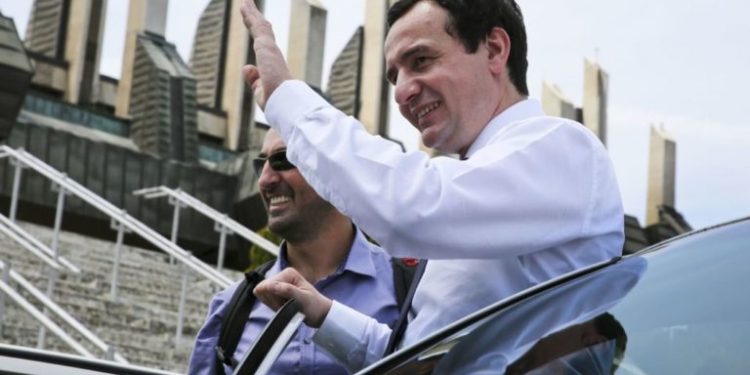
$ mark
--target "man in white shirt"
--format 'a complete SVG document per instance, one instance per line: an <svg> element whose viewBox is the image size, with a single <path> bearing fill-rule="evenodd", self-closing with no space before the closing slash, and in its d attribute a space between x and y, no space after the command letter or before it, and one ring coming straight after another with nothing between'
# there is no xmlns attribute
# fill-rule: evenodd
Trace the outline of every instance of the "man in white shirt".
<svg viewBox="0 0 750 375"><path fill-rule="evenodd" d="M513 0L400 0L391 7L385 49L387 76L395 88L395 97L402 114L421 132L424 144L446 153L458 153L461 160L444 157L432 158L420 151L404 152L390 142L368 134L361 124L329 105L301 82L292 80L270 26L250 0L245 0L242 13L253 38L258 65L245 67L245 75L269 121L286 140L288 156L316 191L362 228L393 255L430 259L414 298L409 323L402 343L407 345L483 307L543 281L619 255L623 244L623 209L616 180L607 152L595 136L577 122L543 115L539 102L527 99L526 75L526 36L521 12ZM382 357L391 329L316 292L291 268L255 288L259 298L274 309L292 296L302 303L308 326L319 328L314 339L354 371Z"/></svg>

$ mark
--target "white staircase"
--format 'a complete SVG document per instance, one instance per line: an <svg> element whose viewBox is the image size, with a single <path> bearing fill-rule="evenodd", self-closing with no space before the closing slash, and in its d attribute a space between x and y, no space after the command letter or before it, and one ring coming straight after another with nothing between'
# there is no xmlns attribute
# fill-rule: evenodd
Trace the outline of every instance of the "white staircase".
<svg viewBox="0 0 750 375"><path fill-rule="evenodd" d="M195 335L203 322L210 299L217 287L208 280L192 277L187 295L183 330L184 338L177 348L174 341L177 324L182 272L181 264L170 264L168 254L124 246L120 262L117 301L111 301L110 289L115 243L92 238L69 232L61 232L59 239L60 255L77 265L81 272L79 276L62 272L55 283L52 299L133 364L181 372L185 371ZM20 273L41 290L46 290L48 273L41 261L25 250L8 236L0 234L0 259L12 264L12 269ZM36 347L40 324L6 298L0 342ZM37 237L43 244L52 241L52 229L26 223L19 223L21 227ZM62 352L73 353L69 346L48 332L43 347ZM230 280L238 280L241 276L239 272L222 271ZM88 343L91 353L97 349ZM85 340L79 341L86 346Z"/></svg>

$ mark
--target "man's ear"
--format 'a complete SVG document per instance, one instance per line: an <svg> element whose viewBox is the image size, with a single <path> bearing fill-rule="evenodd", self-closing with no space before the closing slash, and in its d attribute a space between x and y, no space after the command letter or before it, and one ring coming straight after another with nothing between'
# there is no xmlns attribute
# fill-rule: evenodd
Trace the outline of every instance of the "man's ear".
<svg viewBox="0 0 750 375"><path fill-rule="evenodd" d="M502 28L498 27L494 27L487 36L485 43L488 50L489 67L492 73L499 74L506 70L506 65L509 58L511 43L508 33Z"/></svg>

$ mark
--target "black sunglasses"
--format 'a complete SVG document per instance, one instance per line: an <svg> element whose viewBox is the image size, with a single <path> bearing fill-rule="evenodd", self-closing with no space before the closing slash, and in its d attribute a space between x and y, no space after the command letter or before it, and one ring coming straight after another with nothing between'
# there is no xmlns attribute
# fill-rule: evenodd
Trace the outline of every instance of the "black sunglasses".
<svg viewBox="0 0 750 375"><path fill-rule="evenodd" d="M297 167L290 163L286 156L286 150L281 150L265 157L261 156L257 157L253 160L253 166L257 175L260 175L267 160L272 170L277 171L283 171L293 169Z"/></svg>

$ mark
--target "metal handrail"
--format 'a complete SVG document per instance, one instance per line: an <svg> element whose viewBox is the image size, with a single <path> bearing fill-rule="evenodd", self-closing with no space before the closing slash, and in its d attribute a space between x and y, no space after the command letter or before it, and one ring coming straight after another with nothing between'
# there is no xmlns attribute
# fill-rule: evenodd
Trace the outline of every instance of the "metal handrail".
<svg viewBox="0 0 750 375"><path fill-rule="evenodd" d="M155 231L93 192L37 158L23 149L15 150L5 145L0 145L0 156L10 156L41 174L63 188L66 192L70 192L82 200L93 206L120 224L126 229L134 232L161 250L172 256L185 265L197 272L222 288L228 287L231 283L230 279L212 268L177 245L171 242Z"/></svg>
<svg viewBox="0 0 750 375"><path fill-rule="evenodd" d="M179 189L174 189L164 186L158 186L156 187L145 188L134 191L132 195L141 196L148 199L165 196L169 196L178 201L183 203L192 208L223 226L229 229L233 232L265 250L274 256L278 256L278 246L249 229L226 215L221 213L189 194Z"/></svg>
<svg viewBox="0 0 750 375"><path fill-rule="evenodd" d="M10 228L6 226L4 222L0 218L0 232L2 232L9 236L10 238L22 246L26 250L38 258L51 268L57 271L60 271L62 267L59 263L52 258L49 257L44 253L38 249L24 238L16 233ZM3 218L5 216L0 214Z"/></svg>
<svg viewBox="0 0 750 375"><path fill-rule="evenodd" d="M64 331L55 323L51 320L19 294L9 285L4 281L0 279L0 290L12 299L45 327L51 331L78 353L87 358L94 358L96 357Z"/></svg>
<svg viewBox="0 0 750 375"><path fill-rule="evenodd" d="M9 236L27 250L39 258L55 270L60 271L62 265L75 275L80 275L80 269L65 258L58 255L56 260L53 251L25 230L10 220L2 214L0 214L0 230Z"/></svg>
<svg viewBox="0 0 750 375"><path fill-rule="evenodd" d="M223 266L227 234L235 233L255 244L277 257L279 251L277 246L234 220L212 208L196 198L179 189L172 189L165 186L159 186L136 190L132 193L137 196L143 196L146 200L165 196L169 197L169 203L175 206L174 210L171 242L176 242L179 225L179 215L181 207L190 207L213 220L215 224L215 229L220 232L219 247L217 259L217 269L221 270ZM182 337L182 328L184 317L185 301L188 285L188 275L184 271L182 277L180 299L175 339L175 345L179 345Z"/></svg>
<svg viewBox="0 0 750 375"><path fill-rule="evenodd" d="M9 277L15 281L39 301L50 311L54 313L73 328L81 335L87 339L100 350L107 354L112 353L113 359L117 362L126 364L129 363L124 357L114 351L114 348L107 344L96 335L68 313L61 307L49 298L41 291L21 275L12 269L9 269ZM4 262L0 261L0 269L4 270L6 266ZM19 297L28 303L28 300L19 295ZM47 326L54 332L55 330Z"/></svg>

